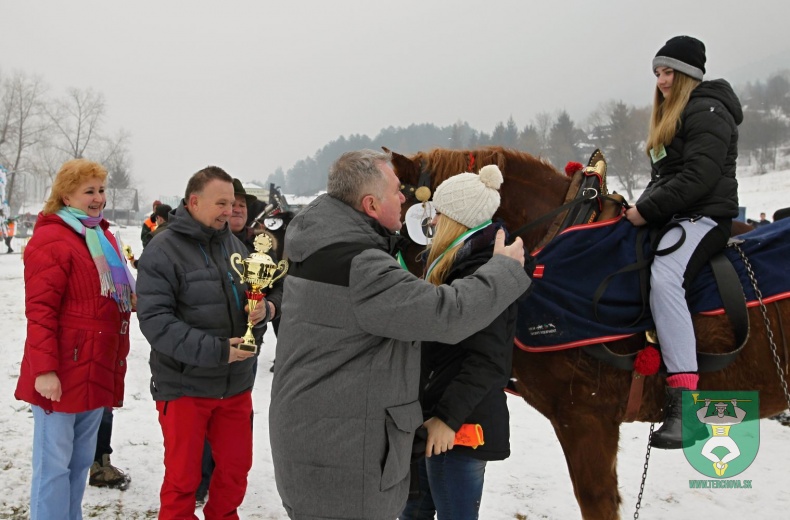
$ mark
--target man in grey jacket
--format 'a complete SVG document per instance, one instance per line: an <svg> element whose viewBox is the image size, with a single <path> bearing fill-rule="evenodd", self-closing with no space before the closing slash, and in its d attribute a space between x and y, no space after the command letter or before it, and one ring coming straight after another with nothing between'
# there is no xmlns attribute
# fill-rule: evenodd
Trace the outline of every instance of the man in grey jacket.
<svg viewBox="0 0 790 520"><path fill-rule="evenodd" d="M237 348L247 327L245 284L231 266L230 256L237 253L244 259L248 256L247 247L231 233L228 223L235 196L231 177L220 168L210 166L198 172L189 179L184 200L169 217L167 230L153 237L138 264L138 316L141 330L150 344L151 392L156 404L164 439L165 476L160 493L160 518L194 518L196 492L201 478L201 462L205 438L210 442L216 466L204 511L206 518L238 518L237 509L245 495L248 472L252 463L252 397L254 353ZM266 305L259 304L248 317L255 325L253 332L259 344L265 329L265 323L279 306L279 295L269 293Z"/></svg>
<svg viewBox="0 0 790 520"><path fill-rule="evenodd" d="M420 354L419 340L456 343L486 326L527 289L531 281L523 269L524 253L520 238L505 248L503 233L498 234L493 258L472 276L436 288L403 269L394 257L400 238L395 232L401 228L400 206L404 201L399 181L389 163L391 155L368 150L341 155L329 172L328 193L317 198L288 225L285 246L291 265L285 285L270 408L270 437L277 488L289 517L300 520L335 519L392 520L404 507L408 492L410 455L414 433L423 421L418 392Z"/></svg>

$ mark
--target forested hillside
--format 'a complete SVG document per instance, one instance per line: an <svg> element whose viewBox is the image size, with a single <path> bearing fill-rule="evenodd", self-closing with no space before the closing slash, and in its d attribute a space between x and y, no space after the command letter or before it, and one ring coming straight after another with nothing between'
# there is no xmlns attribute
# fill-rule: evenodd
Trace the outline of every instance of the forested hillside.
<svg viewBox="0 0 790 520"><path fill-rule="evenodd" d="M313 194L325 188L329 166L343 152L363 148L379 148L383 146L403 154L439 147L461 149L498 145L519 149L548 159L560 170L569 161L584 162L595 148L604 149L608 162L609 174L617 177L629 198L648 181L649 171L644 148L651 106L632 106L616 100L600 103L583 122L576 122L563 110L539 113L532 121L521 127L512 117L497 124L491 132L474 129L465 121L442 127L430 123L414 124L405 128L386 127L372 138L366 135L342 136L326 145L311 156L299 161L287 171L279 169L265 179L266 185L271 181L288 192L300 195ZM790 161L790 70L772 74L768 79L735 86L744 108L744 121L740 128L739 165L760 173L785 168Z"/></svg>

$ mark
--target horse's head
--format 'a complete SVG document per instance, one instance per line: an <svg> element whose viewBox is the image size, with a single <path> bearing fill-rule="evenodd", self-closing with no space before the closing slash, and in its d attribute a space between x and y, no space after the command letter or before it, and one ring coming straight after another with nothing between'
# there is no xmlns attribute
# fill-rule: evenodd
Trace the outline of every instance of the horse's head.
<svg viewBox="0 0 790 520"><path fill-rule="evenodd" d="M496 164L503 173L504 181L501 191L501 205L494 217L504 220L508 228L512 231L561 205L568 190L570 179L543 160L524 152L493 146L470 150L436 149L407 156L392 152L392 165L405 190L404 194L407 200L402 209L402 216L412 206L418 202L411 191L411 187L427 186L433 192L446 178L465 172L477 173L483 166ZM532 249L548 231L549 222L524 234L523 239L528 249ZM410 259L406 261L411 266Z"/></svg>
<svg viewBox="0 0 790 520"><path fill-rule="evenodd" d="M381 147L384 151L391 154L391 161L393 168L401 183L401 191L406 199L407 206L412 204L415 199L415 193L420 181L420 176L421 170L419 158L415 157L411 158L390 150L385 147Z"/></svg>

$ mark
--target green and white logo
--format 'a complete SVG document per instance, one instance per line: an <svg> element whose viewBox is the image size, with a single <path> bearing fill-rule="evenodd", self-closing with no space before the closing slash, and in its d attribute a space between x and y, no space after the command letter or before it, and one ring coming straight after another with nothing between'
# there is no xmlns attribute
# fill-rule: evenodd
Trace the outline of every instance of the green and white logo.
<svg viewBox="0 0 790 520"><path fill-rule="evenodd" d="M759 446L759 397L757 391L684 391L682 407L683 451L688 461L697 471L709 477L721 479L735 476L746 470L756 457Z"/></svg>

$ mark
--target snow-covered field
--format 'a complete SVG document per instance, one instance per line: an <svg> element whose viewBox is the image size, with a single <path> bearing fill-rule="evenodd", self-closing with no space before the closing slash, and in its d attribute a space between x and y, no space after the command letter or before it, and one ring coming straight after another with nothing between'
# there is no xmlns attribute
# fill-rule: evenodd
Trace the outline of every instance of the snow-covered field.
<svg viewBox="0 0 790 520"><path fill-rule="evenodd" d="M689 480L705 478L687 463L682 452L653 450L639 517L645 519L760 518L786 518L790 509L790 497L786 483L790 474L790 429L773 420L762 420L759 453L750 467L735 478L752 481L752 489L689 489ZM518 398L509 397L513 454L507 461L488 464L481 514L482 519L571 519L580 517L561 450L547 420ZM85 517L106 519L130 519L155 518L158 510L158 492L163 474L161 433L148 387L150 373L147 363L149 347L133 320L125 406L115 412L113 463L132 475L131 487L125 492L87 487L84 503ZM21 255L0 253L0 320L2 331L0 353L0 518L26 518L29 493L32 416L27 405L13 398L25 336L24 297ZM241 508L242 519L286 519L275 488L268 440L267 413L272 374L268 370L274 354L275 337L270 332L266 337L253 396L256 411L254 457L247 496ZM649 424L625 424L621 429L619 464L620 490L623 497L622 517L632 517L640 484ZM740 179L741 202L751 219L764 210L770 217L776 209L790 205L790 170ZM120 228L121 237L140 254L139 228Z"/></svg>

